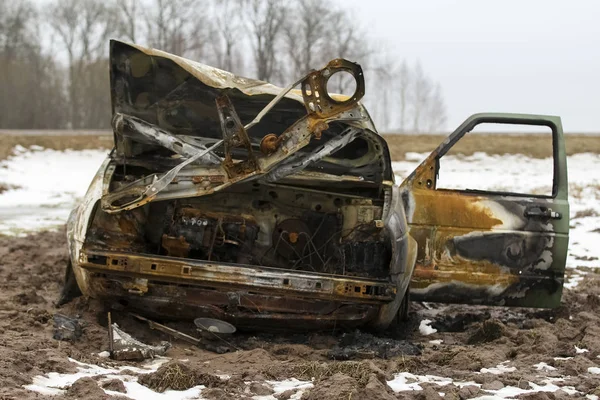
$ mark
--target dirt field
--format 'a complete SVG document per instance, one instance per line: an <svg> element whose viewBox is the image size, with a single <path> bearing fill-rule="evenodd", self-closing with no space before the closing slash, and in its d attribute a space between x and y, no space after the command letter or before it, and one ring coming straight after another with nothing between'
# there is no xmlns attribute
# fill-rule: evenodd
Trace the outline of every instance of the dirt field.
<svg viewBox="0 0 600 400"><path fill-rule="evenodd" d="M183 388L196 384L207 385L201 396L210 399L232 399L271 394L272 388L262 382L290 378L313 381L314 387L306 390L301 399L437 399L442 392L446 399L466 399L486 394L481 390L508 387L529 389L536 385L568 386L577 391L577 397L593 394L600 395L600 376L589 373L600 365L600 271L588 271L585 280L574 290L566 290L562 308L550 311L413 304L410 321L383 338L359 332L279 335L240 333L228 344L232 352L220 355L176 340L166 356L189 361L167 364L156 372L141 379L147 385L158 389L177 384L167 378L175 371ZM105 313L102 306L86 299L80 298L58 309L53 304L57 300L67 259L65 232L41 233L24 238L0 237L0 399L46 398L21 387L31 383L34 376L54 372L76 372L76 365L66 358L106 366L120 365L96 354L108 348ZM73 343L53 340L53 315L58 312L71 316L79 315L86 324L81 338ZM122 328L149 344L170 339L125 314L113 311L114 318ZM400 372L405 372L405 384L415 383L427 375L450 378L455 382L441 386L433 383L419 383L424 390L394 393L386 383ZM66 398L110 398L96 383L102 376L80 379L66 391ZM521 394L520 398L539 399L568 398L566 391L558 390L553 393ZM420 334L419 323L427 318L438 332L427 336ZM113 379L102 385L117 392L123 390L121 382ZM190 324L178 323L175 327L193 332ZM293 391L276 394L278 399L290 398ZM229 375L229 380L220 379L215 375ZM472 382L482 385L462 384L458 382Z"/></svg>
<svg viewBox="0 0 600 400"><path fill-rule="evenodd" d="M492 135L479 134L464 137L460 143L460 152L467 156L477 152L484 152L490 154L522 154L536 158L549 157L551 145L546 136L534 134L523 136L496 134ZM30 134L24 135L8 134L0 132L0 162L12 153L14 146L20 145L26 148L35 145L50 149L58 150L71 149L75 150L90 149L112 149L112 136L107 133L98 135L84 135L62 134L58 131L40 135ZM383 134L388 144L393 161L403 160L405 152L416 152L420 153L432 151L445 139L446 135L427 135L401 134L387 135ZM600 135L568 135L566 141L568 155L587 152L600 153Z"/></svg>

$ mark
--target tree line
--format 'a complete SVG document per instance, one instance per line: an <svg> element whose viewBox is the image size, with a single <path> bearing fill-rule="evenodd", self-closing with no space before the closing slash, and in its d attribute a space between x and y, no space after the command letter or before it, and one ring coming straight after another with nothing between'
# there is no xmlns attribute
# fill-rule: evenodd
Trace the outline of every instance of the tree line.
<svg viewBox="0 0 600 400"><path fill-rule="evenodd" d="M419 63L410 63L405 60L389 60L384 48L371 38L352 11L334 2L325 3L319 0L48 0L42 4L28 0L0 0L0 129L100 129L110 127L110 102L108 72L108 39L115 38L159 49L242 75L285 86L314 68L320 68L333 58L341 57L360 63L365 71L367 94L364 101L381 131L423 132L444 129L446 110L440 86L427 75ZM349 90L347 80L333 82L332 90L343 93Z"/></svg>

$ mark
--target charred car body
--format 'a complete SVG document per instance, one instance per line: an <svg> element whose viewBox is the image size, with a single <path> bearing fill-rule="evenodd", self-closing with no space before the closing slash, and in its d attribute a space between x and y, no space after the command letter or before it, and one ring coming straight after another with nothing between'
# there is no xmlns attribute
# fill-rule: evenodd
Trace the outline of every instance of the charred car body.
<svg viewBox="0 0 600 400"><path fill-rule="evenodd" d="M553 307L560 303L568 236L568 216L566 164L560 119L554 117L479 113L465 122L400 185L395 185L387 143L377 133L368 113L359 101L365 91L361 66L339 58L284 89L262 82L244 78L156 50L111 41L111 85L115 147L98 172L81 204L70 215L68 232L71 260L68 274L84 294L154 315L170 318L214 317L242 326L320 327L365 325L382 329L408 312L408 291L417 300L524 306ZM456 192L435 189L439 158L471 128L483 121L551 126L554 136L555 159L554 192L550 197L522 197L504 193ZM327 81L339 71L352 74L357 90L349 97L327 93Z"/></svg>

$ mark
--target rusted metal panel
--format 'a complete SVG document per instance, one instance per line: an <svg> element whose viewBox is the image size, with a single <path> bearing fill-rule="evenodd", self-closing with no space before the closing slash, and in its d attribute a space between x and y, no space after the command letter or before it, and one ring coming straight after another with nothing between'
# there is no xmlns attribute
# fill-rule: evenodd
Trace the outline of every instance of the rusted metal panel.
<svg viewBox="0 0 600 400"><path fill-rule="evenodd" d="M418 255L411 287L414 300L517 306L557 307L561 297L568 239L568 205L566 191L565 158L560 120L555 117L494 114L483 114L472 117L433 152L401 186L411 235L418 242ZM555 190L553 196L545 197L519 194L435 189L440 157L477 123L485 122L541 124L553 127L555 150ZM545 215L531 214L531 209L558 210Z"/></svg>
<svg viewBox="0 0 600 400"><path fill-rule="evenodd" d="M265 268L258 268L251 266L223 265L170 257L150 256L122 253L114 253L90 250L81 252L79 262L81 267L98 272L126 273L139 278L163 280L183 283L192 282L227 288L238 287L256 291L263 290L281 293L294 293L321 298L353 300L367 303L372 302L385 302L394 299L396 292L396 285L382 281L334 276L322 274L304 274Z"/></svg>

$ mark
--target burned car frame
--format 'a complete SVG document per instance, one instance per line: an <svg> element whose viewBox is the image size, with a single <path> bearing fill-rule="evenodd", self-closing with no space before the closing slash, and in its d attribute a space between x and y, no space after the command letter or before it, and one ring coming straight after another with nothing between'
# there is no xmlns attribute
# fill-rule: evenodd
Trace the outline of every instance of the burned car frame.
<svg viewBox="0 0 600 400"><path fill-rule="evenodd" d="M324 328L366 325L382 330L407 315L409 291L418 300L546 307L555 307L560 302L568 237L566 158L560 120L556 117L495 114L479 114L466 121L401 184L395 185L388 148L360 101L366 91L361 66L339 58L283 89L264 82L244 78L153 49L111 41L111 89L115 148L100 168L85 197L69 218L68 233L71 261L68 272L83 294L152 315L170 318L212 317L226 320L240 327ZM435 188L438 159L471 128L482 121L547 125L553 128L555 155L555 192L551 198L524 198L503 194L444 191ZM357 86L351 97L328 93L327 81L340 71L352 74Z"/></svg>

